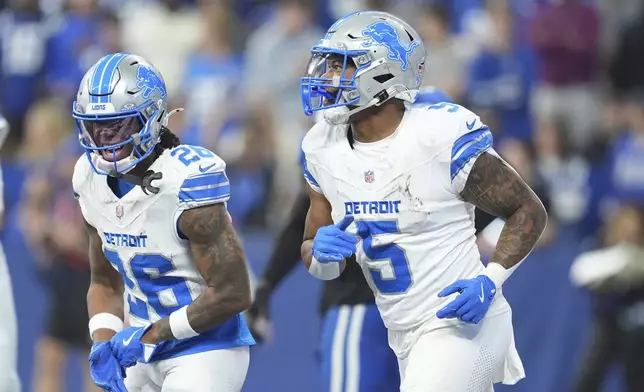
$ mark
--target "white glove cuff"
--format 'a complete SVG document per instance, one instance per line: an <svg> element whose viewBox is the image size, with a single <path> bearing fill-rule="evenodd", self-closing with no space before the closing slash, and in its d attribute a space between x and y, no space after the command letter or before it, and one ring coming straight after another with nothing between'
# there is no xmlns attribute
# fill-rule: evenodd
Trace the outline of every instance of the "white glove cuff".
<svg viewBox="0 0 644 392"><path fill-rule="evenodd" d="M191 326L188 319L187 310L188 306L184 306L170 314L169 318L169 322L172 334L175 338L179 340L191 338L200 335Z"/></svg>
<svg viewBox="0 0 644 392"><path fill-rule="evenodd" d="M506 269L498 263L493 262L489 262L487 266L482 275L485 275L493 281L497 289L499 289L511 274L512 274L516 268Z"/></svg>
<svg viewBox="0 0 644 392"><path fill-rule="evenodd" d="M341 263L334 262L326 263L322 263L318 261L315 257L312 257L312 261L308 270L310 274L319 279L324 280L331 280L339 277L341 273L340 266Z"/></svg>
<svg viewBox="0 0 644 392"><path fill-rule="evenodd" d="M109 313L100 313L95 315L90 319L88 324L90 337L93 341L93 333L100 329L108 329L117 332L117 333L123 330L124 323L119 317L113 314Z"/></svg>

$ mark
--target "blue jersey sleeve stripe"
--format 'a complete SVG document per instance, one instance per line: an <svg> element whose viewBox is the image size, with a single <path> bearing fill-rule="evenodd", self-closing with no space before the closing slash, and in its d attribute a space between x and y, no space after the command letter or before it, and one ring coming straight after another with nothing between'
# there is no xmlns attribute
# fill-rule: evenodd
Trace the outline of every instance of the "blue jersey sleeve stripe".
<svg viewBox="0 0 644 392"><path fill-rule="evenodd" d="M309 183L317 187L319 187L319 185L318 183L313 176L308 170L306 166L306 164L304 164L303 169L304 176Z"/></svg>
<svg viewBox="0 0 644 392"><path fill-rule="evenodd" d="M310 172L307 167L306 157L304 152L302 148L301 150L299 159L302 170L302 171L306 180L312 185L319 188L319 184Z"/></svg>
<svg viewBox="0 0 644 392"><path fill-rule="evenodd" d="M453 146L451 154L452 154L452 160L456 159L459 153L463 148L466 145L471 143L481 136L485 131L489 132L489 128L487 126L483 126L483 127L466 134L457 139Z"/></svg>
<svg viewBox="0 0 644 392"><path fill-rule="evenodd" d="M206 186L201 188L194 188L188 191L184 190L179 192L179 199L180 203L205 202L224 200L230 197L230 186L228 182L219 184Z"/></svg>
<svg viewBox="0 0 644 392"><path fill-rule="evenodd" d="M466 165L470 161L491 147L493 143L493 138L491 132L486 128L482 128L478 130L463 136L455 143L452 152L452 157L450 167L450 172L452 181ZM467 137L467 141L463 142L461 141Z"/></svg>
<svg viewBox="0 0 644 392"><path fill-rule="evenodd" d="M224 171L217 171L219 172L207 173L202 175L194 176L185 179L181 186L181 190L191 190L192 188L205 187L203 186L215 185L224 183L228 183L229 181Z"/></svg>

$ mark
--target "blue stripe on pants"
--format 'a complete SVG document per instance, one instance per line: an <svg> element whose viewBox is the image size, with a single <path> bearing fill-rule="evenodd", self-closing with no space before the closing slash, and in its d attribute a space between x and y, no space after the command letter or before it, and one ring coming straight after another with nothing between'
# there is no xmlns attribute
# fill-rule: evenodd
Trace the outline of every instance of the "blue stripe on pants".
<svg viewBox="0 0 644 392"><path fill-rule="evenodd" d="M321 392L390 392L399 391L399 382L398 361L388 345L387 332L375 304L360 304L358 305L343 305L339 307L330 308L324 316L321 337Z"/></svg>

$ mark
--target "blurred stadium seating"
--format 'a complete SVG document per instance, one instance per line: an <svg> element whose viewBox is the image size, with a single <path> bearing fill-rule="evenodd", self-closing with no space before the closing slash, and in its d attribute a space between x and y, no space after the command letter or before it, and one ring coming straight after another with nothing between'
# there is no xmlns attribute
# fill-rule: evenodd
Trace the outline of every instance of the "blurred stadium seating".
<svg viewBox="0 0 644 392"><path fill-rule="evenodd" d="M499 392L572 392L590 334L593 316L602 317L594 305L606 298L572 286L568 269L579 252L602 246L605 226L624 205L640 205L644 200L644 12L639 0L287 0L0 0L0 111L13 127L2 152L6 211L2 236L13 281L19 327L19 371L24 390L30 390L37 369L37 342L51 326L51 308L59 286L84 279L88 267L80 250L85 246L78 214L72 210L71 166L80 152L70 111L78 83L86 69L106 53L123 50L140 54L156 65L165 77L173 107L186 107L186 111L174 117L171 127L185 143L205 145L227 161L233 196L228 207L243 237L253 269L260 272L272 247L272 235L280 225L301 182L298 164L299 141L312 122L302 114L298 84L311 47L335 18L358 9L384 8L410 21L423 37L428 50L425 83L443 89L458 102L478 112L495 134L495 144L549 200L550 234L508 282L504 290L513 307L517 345L528 376L514 388L498 387ZM272 344L254 348L246 391L315 391L316 344L318 340L317 283L301 269L278 291L273 313L276 335ZM82 391L81 368L86 352L80 350L68 370L66 392ZM612 372L602 391L620 391L620 372ZM77 312L85 312L81 297Z"/></svg>

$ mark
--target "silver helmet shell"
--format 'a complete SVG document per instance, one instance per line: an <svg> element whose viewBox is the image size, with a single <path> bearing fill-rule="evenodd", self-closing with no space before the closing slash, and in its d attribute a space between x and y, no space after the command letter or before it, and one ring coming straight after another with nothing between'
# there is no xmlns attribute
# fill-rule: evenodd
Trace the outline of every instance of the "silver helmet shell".
<svg viewBox="0 0 644 392"><path fill-rule="evenodd" d="M351 115L374 105L380 105L392 98L397 98L409 103L413 103L418 90L422 83L426 50L418 33L408 24L399 18L388 13L375 11L362 11L345 16L333 24L326 34L311 50L311 58L307 67L306 76L301 79L301 89L302 101L305 114L310 115L319 110L324 110L324 115L327 120L336 124L346 123ZM334 55L342 60L342 69L341 73L329 68L328 59ZM353 75L347 74L347 67L352 62L356 69Z"/></svg>
<svg viewBox="0 0 644 392"><path fill-rule="evenodd" d="M97 173L107 175L127 172L151 154L159 140L162 128L167 125L168 115L167 90L162 76L156 68L140 56L127 53L116 53L105 56L89 69L82 79L73 108L73 116L77 123L79 132L79 139L93 168ZM100 145L93 131L98 124L114 132L116 141L107 145ZM117 159L120 150L131 143L132 151L128 156ZM105 154L112 154L113 160L104 159Z"/></svg>

